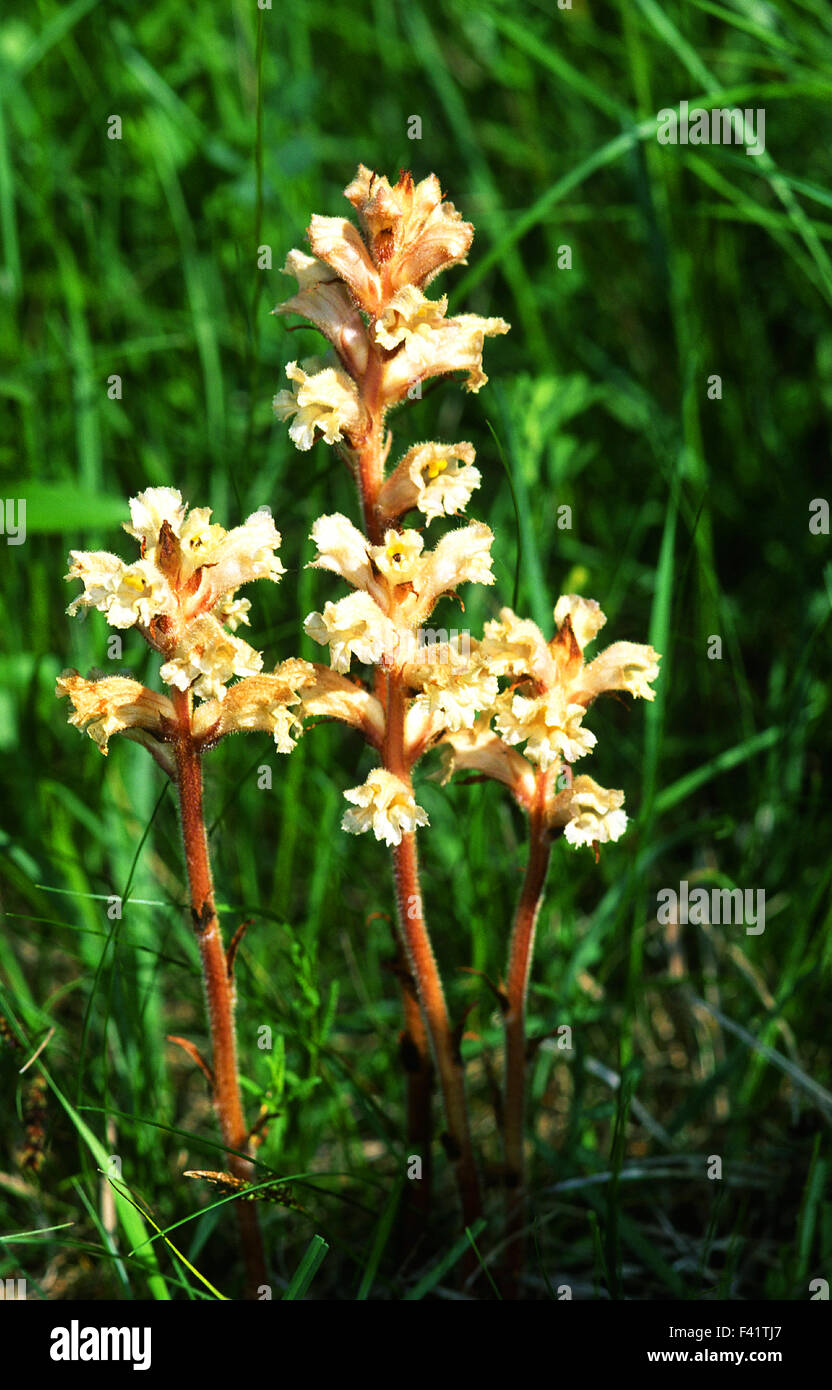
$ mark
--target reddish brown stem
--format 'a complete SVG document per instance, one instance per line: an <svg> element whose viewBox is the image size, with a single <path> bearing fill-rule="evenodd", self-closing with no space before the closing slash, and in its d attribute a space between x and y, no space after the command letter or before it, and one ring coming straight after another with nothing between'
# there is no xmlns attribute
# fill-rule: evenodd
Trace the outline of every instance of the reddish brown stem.
<svg viewBox="0 0 832 1390"><path fill-rule="evenodd" d="M441 981L424 919L419 882L415 835L411 832L403 834L400 844L393 849L393 858L399 923L412 975L416 985L443 1097L447 1130L444 1143L455 1168L464 1221L469 1225L481 1215L482 1207L479 1180L470 1136L462 1061L450 1024Z"/></svg>
<svg viewBox="0 0 832 1390"><path fill-rule="evenodd" d="M371 421L367 436L358 454L357 482L362 506L364 526L368 538L372 544L379 544L382 539L382 529L378 512L377 501L383 478L383 411L380 404L381 364L377 352L371 347L366 371L362 384L362 393Z"/></svg>
<svg viewBox="0 0 832 1390"><path fill-rule="evenodd" d="M424 1224L431 1207L432 1175L432 1098L434 1074L427 1032L415 988L408 971L408 978L402 985L404 1024L401 1053L406 1078L407 1100L407 1141L408 1157L417 1156L421 1159L421 1178L407 1184L408 1203L405 1215L405 1238L409 1246L413 1246L424 1232Z"/></svg>
<svg viewBox="0 0 832 1390"><path fill-rule="evenodd" d="M545 821L545 808L550 773L538 773L535 799L529 815L529 855L522 889L515 916L510 943L506 986L507 1008L504 1019L505 1043L504 1141L508 1198L508 1233L510 1241L507 1258L508 1292L514 1297L525 1254L523 1231L526 1210L524 1141L526 1065L526 1004L537 922L549 863L551 844Z"/></svg>
<svg viewBox="0 0 832 1390"><path fill-rule="evenodd" d="M478 1175L470 1137L462 1062L450 1024L439 973L424 918L419 880L415 838L412 832L403 834L400 844L392 849L400 936L418 998L423 1024L418 1029L412 1006L405 1002L406 1028L420 1055L418 1068L408 1072L408 1123L422 1128L421 1143L426 1152L429 1144L429 1089L432 1067L427 1047L428 1039L443 1095L447 1132L444 1141L456 1172L464 1220L468 1225L480 1215L482 1207ZM374 544L382 542L382 525L376 502L383 479L384 430L381 385L381 359L372 344L361 389L371 425L358 455L357 478L367 538ZM387 674L385 708L386 720L383 765L410 787L410 770L404 755L404 724L407 694L396 671Z"/></svg>
<svg viewBox="0 0 832 1390"><path fill-rule="evenodd" d="M208 1013L212 1052L213 1102L223 1140L230 1150L248 1151L248 1130L244 1118L238 1078L234 1021L234 988L217 916L203 812L201 756L191 737L191 702L189 692L172 691L180 732L176 744L177 781L192 920L199 948ZM258 1288L268 1282L256 1208L251 1202L234 1202L245 1266L247 1298L258 1298ZM234 1175L249 1181L254 1170L250 1161L233 1152L229 1154L229 1168Z"/></svg>

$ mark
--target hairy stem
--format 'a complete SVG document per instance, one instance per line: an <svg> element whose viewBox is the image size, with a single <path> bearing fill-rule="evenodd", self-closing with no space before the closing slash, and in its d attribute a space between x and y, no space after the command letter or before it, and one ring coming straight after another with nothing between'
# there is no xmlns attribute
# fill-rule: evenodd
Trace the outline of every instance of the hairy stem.
<svg viewBox="0 0 832 1390"><path fill-rule="evenodd" d="M434 1075L429 1042L420 1004L403 946L400 924L397 936L404 1022L400 1043L400 1057L406 1078L407 1100L406 1136L408 1157L417 1156L421 1163L420 1180L408 1182L404 1227L405 1241L409 1247L414 1246L424 1232L424 1223L430 1212L432 1187L432 1098Z"/></svg>
<svg viewBox="0 0 832 1390"><path fill-rule="evenodd" d="M217 916L203 812L201 755L192 741L190 697L189 692L172 691L179 722L179 736L176 743L177 785L190 896L191 916L199 948L210 1028L213 1080L213 1102L223 1140L230 1150L248 1151L248 1133L243 1112L237 1068L234 1016L234 988ZM256 1208L252 1202L234 1202L246 1272L246 1296L256 1299L259 1286L268 1282ZM231 1173L248 1181L254 1171L250 1161L231 1151L228 1162Z"/></svg>
<svg viewBox="0 0 832 1390"><path fill-rule="evenodd" d="M545 810L548 782L553 774L541 772L537 777L536 796L529 815L529 853L523 885L514 920L510 943L506 986L507 1008L504 1021L505 1043L504 1141L508 1198L508 1230L510 1241L507 1260L510 1291L514 1291L524 1260L523 1230L526 1210L524 1141L526 1089L526 1005L537 923L549 862L551 845L545 822Z"/></svg>
<svg viewBox="0 0 832 1390"><path fill-rule="evenodd" d="M443 1141L455 1169L465 1224L471 1224L481 1213L482 1206L478 1174L470 1137L462 1060L450 1026L445 998L435 958L424 919L419 882L415 835L411 832L403 834L400 844L392 849L399 923L412 975L415 982L431 1046L443 1096L447 1131Z"/></svg>
<svg viewBox="0 0 832 1390"><path fill-rule="evenodd" d="M393 853L399 928L424 1019L443 1096L447 1129L446 1148L455 1168L465 1223L470 1224L481 1212L479 1181L470 1137L462 1062L451 1028L442 985L424 917L420 886L415 834L407 831ZM400 678L394 671L387 676L387 721L384 754L385 765L410 786L410 779L403 753L405 697Z"/></svg>
<svg viewBox="0 0 832 1390"><path fill-rule="evenodd" d="M411 1001L405 995L405 1028L414 1049L411 1067L406 1068L408 1095L408 1141L426 1156L430 1149L430 1090L434 1063L442 1091L447 1129L444 1143L454 1165L465 1223L471 1223L482 1211L479 1180L471 1142L461 1056L451 1029L443 989L423 913L415 838L412 832L403 834L400 844L392 849L400 937L419 1005L421 1027ZM377 352L371 348L361 392L372 423L358 456L357 477L365 529L370 543L381 544L383 530L376 503L383 478L383 408L380 395L381 365ZM387 673L385 697L386 727L383 755L384 766L410 786L410 771L404 753L405 690L397 671Z"/></svg>

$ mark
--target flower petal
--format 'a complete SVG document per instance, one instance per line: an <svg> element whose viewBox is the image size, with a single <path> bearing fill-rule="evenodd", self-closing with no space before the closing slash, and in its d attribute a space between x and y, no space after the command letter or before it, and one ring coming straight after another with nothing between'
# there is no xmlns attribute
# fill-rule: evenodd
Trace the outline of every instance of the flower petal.
<svg viewBox="0 0 832 1390"><path fill-rule="evenodd" d="M357 229L346 218L313 215L307 234L314 255L331 266L352 291L360 306L369 314L376 314L381 306L381 285L379 275Z"/></svg>
<svg viewBox="0 0 832 1390"><path fill-rule="evenodd" d="M166 722L175 725L175 713L172 703L167 697L150 690L137 681L124 677L107 677L97 680L84 679L76 671L67 671L56 682L56 694L60 697L68 696L74 708L68 722L80 729L85 729L104 755L108 753L108 740L112 734L133 730L142 730L155 735L164 734Z"/></svg>
<svg viewBox="0 0 832 1390"><path fill-rule="evenodd" d="M377 768L372 771L364 784L344 792L345 799L355 807L344 814L341 827L353 834L360 834L372 829L377 838L392 846L400 844L403 833L411 832L421 825L429 824L427 813L417 805L410 787L400 778L383 768Z"/></svg>

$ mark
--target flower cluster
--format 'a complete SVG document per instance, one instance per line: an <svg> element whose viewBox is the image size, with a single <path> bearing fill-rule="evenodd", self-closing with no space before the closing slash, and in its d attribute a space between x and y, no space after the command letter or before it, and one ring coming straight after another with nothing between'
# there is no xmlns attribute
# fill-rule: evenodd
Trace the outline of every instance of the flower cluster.
<svg viewBox="0 0 832 1390"><path fill-rule="evenodd" d="M623 690L637 697L653 700L652 683L659 677L659 656L652 647L625 641L614 643L586 664L583 653L607 620L596 602L572 594L559 598L554 611L555 635L548 644L537 625L503 608L498 619L487 624L479 655L485 669L495 676L509 681L473 728L445 734L446 780L458 769L472 769L507 784L520 805L529 810L541 788L544 796L546 822L551 833L561 831L571 845L595 845L619 839L627 827L622 791L604 789L589 776L572 777L572 764L593 750L597 738L583 723L587 710L600 693Z"/></svg>
<svg viewBox="0 0 832 1390"><path fill-rule="evenodd" d="M302 706L307 713L332 715L361 729L370 744L384 752L389 708L348 676L353 660L376 666L399 683L408 706L402 728L401 762L406 772L443 730L471 727L479 710L486 708L497 693L497 680L484 669L477 653L442 634L424 628L439 598L464 582L493 583L490 548L494 537L487 526L475 522L447 533L431 551L425 551L423 538L417 531L387 529L381 544L375 546L342 514L319 517L310 533L318 551L310 566L335 572L351 586L352 592L307 617L304 630L316 642L329 648L330 670L317 666L318 684L302 691ZM391 770L377 768L364 786L344 793L360 810L345 813L343 828L356 833L372 828L379 839L396 845L405 831L427 823L426 813L415 802L407 782Z"/></svg>
<svg viewBox="0 0 832 1390"><path fill-rule="evenodd" d="M242 525L228 531L212 521L210 508L187 508L178 490L163 487L148 489L129 501L131 521L123 527L139 544L141 556L130 564L110 552L70 552L69 580L82 580L83 590L68 607L70 616L91 608L103 613L109 625L118 629L136 628L163 660L159 675L169 687L188 696L189 719L200 747L208 746L226 733L249 728L269 729L280 752L289 752L302 726L292 707L300 704L299 688L314 678L308 662L286 662L272 674L262 674L263 655L235 634L238 627L249 623L250 602L237 591L254 579L278 580L285 571L276 553L281 538L267 509L256 510ZM122 676L89 681L70 671L58 680L58 693L69 697L73 706L72 723L86 730L106 755L110 735L118 732L143 742L166 763L158 745L174 741L179 723L172 700ZM194 711L192 697L202 702Z"/></svg>
<svg viewBox="0 0 832 1390"><path fill-rule="evenodd" d="M479 520L460 521L429 545L424 533L434 522L461 517L482 480L470 442L417 441L393 463L389 412L431 379L458 374L469 393L482 389L484 340L510 328L502 318L448 314L448 299L425 294L437 274L464 261L474 236L432 175L418 183L406 172L394 184L361 165L344 193L358 219L313 215L307 232L310 251L290 250L284 268L298 288L275 312L303 318L328 340L326 355L287 363L288 390L278 390L273 406L298 450L308 452L319 439L336 448L357 486L363 530L340 511L323 514L312 524L313 568L336 576L347 588L305 617L304 633L326 653L321 663L290 659L266 673L262 654L238 634L249 622L250 601L239 592L254 580L278 581L285 572L277 554L281 539L267 507L228 532L203 508L189 509L175 488L149 488L131 500L128 531L140 550L131 563L110 552L71 552L68 578L83 585L67 611L73 615L95 608L116 630L136 629L160 659L161 694L124 675L91 680L69 671L58 680L58 694L71 700L70 723L87 732L104 755L114 733L143 744L174 781L179 798L191 910L203 966L212 1038L212 1072L190 1043L179 1040L209 1078L235 1182L249 1175L253 1134L245 1127L234 1053L233 965L242 927L225 951L217 915L202 809L201 754L232 732L268 731L279 753L290 753L309 719L334 718L361 733L377 762L361 784L345 790L344 830L372 834L392 849L408 1066L408 1144L429 1153L429 1102L434 1070L443 1094L448 1152L454 1160L466 1226L481 1213L480 1185L468 1121L458 1030L453 1029L423 912L414 832L430 821L413 793L412 770L427 751L438 746L444 754L444 782L460 770L503 782L529 818L529 859L511 937L505 989L500 994L506 1033L504 1151L514 1237L522 1226L525 993L552 840L560 834L574 847L617 841L627 828L623 791L607 789L572 767L597 746L585 719L599 694L622 691L652 701L660 656L648 645L617 641L589 661L584 655L606 621L597 602L566 594L554 606L554 637L504 607L476 641L469 632L429 627L440 602L468 584L493 585L492 531ZM245 1219L241 1226L252 1288L265 1277L256 1229Z"/></svg>
<svg viewBox="0 0 832 1390"><path fill-rule="evenodd" d="M330 341L330 357L289 363L286 371L294 389L277 393L274 406L298 449L308 450L318 436L338 447L352 469L361 498L366 534L340 513L319 517L310 533L317 552L311 567L333 571L352 591L306 617L305 632L329 652L329 669L318 667L317 685L302 692L303 713L333 716L360 728L383 761L362 786L348 790L344 828L356 834L369 829L392 846L428 819L413 797L409 774L416 760L447 731L470 729L499 693L497 677L486 669L474 644L426 626L439 599L466 582L493 584L490 528L477 521L446 533L431 550L420 531L402 524L406 512L417 511L426 523L460 514L481 482L472 444L426 442L413 445L385 477L391 438L383 432L386 412L426 379L462 371L467 389L477 392L486 381L481 359L485 337L509 330L503 319L447 315L447 298L429 299L423 291L437 273L465 259L474 230L446 200L434 175L418 183L404 173L394 185L362 166L344 193L358 215L360 229L345 218L313 216L308 232L312 255L292 249L283 269L297 280L298 291L275 312L303 316ZM379 673L372 696L350 673L353 662L376 666Z"/></svg>
<svg viewBox="0 0 832 1390"><path fill-rule="evenodd" d="M291 250L283 268L296 279L299 291L275 311L304 317L329 339L331 357L286 367L294 390L278 392L274 406L298 448L309 449L318 435L337 446L353 471L361 498L366 534L340 513L318 518L310 535L318 550L312 566L336 573L352 591L306 617L305 632L329 651L329 685L301 695L302 711L333 715L361 729L383 761L366 783L345 793L353 806L342 822L348 831L372 830L391 845L428 818L413 797L409 773L425 751L441 741L448 757L446 772L465 767L504 781L527 811L545 795L547 826L575 845L616 840L626 827L622 792L604 790L588 776L572 777L572 764L592 751L597 740L583 720L596 695L617 689L652 700L659 659L651 647L618 641L587 664L583 654L605 621L598 605L573 594L560 598L554 612L556 635L548 644L537 626L504 609L478 642L443 632L430 633L425 626L439 598L464 582L492 583L490 528L476 521L445 534L432 550L402 518L417 510L426 524L462 512L481 481L470 443L417 443L385 474L392 439L384 426L387 411L427 377L462 371L469 391L481 388L483 339L508 328L502 319L447 315L447 298L428 299L424 289L439 272L465 259L474 231L443 198L435 176L417 183L406 173L394 185L362 166L344 194L358 214L359 228L345 218L314 216L307 232L312 254ZM377 667L373 695L350 674L353 661Z"/></svg>
<svg viewBox="0 0 832 1390"><path fill-rule="evenodd" d="M405 172L394 186L362 165L344 193L359 215L360 231L346 218L313 216L307 234L313 255L295 249L289 253L283 270L296 279L299 291L274 311L304 317L331 342L330 357L290 362L285 370L293 389L278 391L273 404L279 418L291 421L289 434L299 449L310 449L318 433L329 444L339 444L351 463L373 439L387 410L430 378L462 371L468 391L478 391L487 380L482 368L484 338L509 331L504 320L473 315L447 316L447 298L428 299L424 287L441 271L465 259L474 230L443 197L435 175L417 183ZM480 481L471 444L443 445L426 442L408 451L389 479L382 495L372 500L388 522L415 506L429 519L461 510Z"/></svg>

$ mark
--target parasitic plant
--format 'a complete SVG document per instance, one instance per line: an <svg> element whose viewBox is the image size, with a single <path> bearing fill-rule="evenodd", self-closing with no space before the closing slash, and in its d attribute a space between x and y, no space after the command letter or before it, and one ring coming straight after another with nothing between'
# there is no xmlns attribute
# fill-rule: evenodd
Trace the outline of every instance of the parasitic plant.
<svg viewBox="0 0 832 1390"><path fill-rule="evenodd" d="M129 532L140 544L140 557L129 565L113 554L72 552L70 574L85 586L68 611L98 608L114 628L136 628L163 660L160 675L170 694L156 692L123 675L90 681L66 672L57 689L72 701L71 723L86 729L104 754L115 732L142 743L172 780L179 798L192 919L202 963L211 1035L210 1067L187 1041L177 1038L208 1077L229 1166L227 1190L244 1190L252 1174L253 1137L244 1120L237 1069L234 1023L234 959L242 928L225 950L216 911L202 805L202 755L229 732L268 729L279 752L290 753L306 719L333 718L359 731L377 760L362 785L345 789L344 831L374 834L391 851L404 1019L400 1050L407 1080L408 1143L424 1162L416 1210L428 1212L433 1077L437 1077L445 1111L444 1147L453 1166L466 1225L482 1214L482 1192L469 1121L459 1027L452 1025L423 905L415 832L429 822L412 786L414 769L429 749L442 748L446 780L461 769L504 782L529 821L529 859L510 937L505 984L497 991L504 1018L505 1054L502 1124L509 1235L506 1290L514 1296L522 1263L525 1210L526 1008L536 929L554 838L593 848L620 839L627 825L622 796L571 770L597 743L583 719L596 696L615 690L651 700L660 657L650 646L618 641L587 663L583 654L606 621L597 603L572 594L557 600L552 639L505 607L477 641L468 632L430 627L438 603L469 583L492 585L492 532L482 521L453 526L428 546L424 533L431 524L460 516L481 481L470 442L417 442L388 468L393 445L389 414L430 380L462 373L464 387L476 393L487 380L481 363L485 337L509 331L503 319L447 314L447 300L424 293L437 273L464 260L474 235L431 175L418 184L405 172L394 185L362 166L345 192L359 219L313 216L308 232L311 253L290 250L283 270L295 278L298 290L274 312L303 317L330 341L327 355L286 365L291 389L278 391L273 405L298 450L309 451L319 437L337 449L356 487L361 526L338 511L321 516L312 525L313 568L331 571L348 589L305 618L306 635L328 651L328 664L291 659L264 675L262 655L236 635L250 605L236 590L254 579L280 579L279 535L266 508L229 533L211 521L209 509L187 509L175 489L151 488L132 500ZM266 1279L255 1206L236 1202L250 1294Z"/></svg>
<svg viewBox="0 0 832 1390"><path fill-rule="evenodd" d="M171 780L178 797L189 892L190 914L200 956L211 1039L210 1066L191 1043L173 1037L201 1067L209 1082L222 1140L229 1153L230 1180L241 1187L251 1176L252 1133L244 1120L236 1057L234 960L242 928L225 948L216 909L203 810L202 755L227 735L240 730L267 730L273 734L277 751L289 753L302 726L298 718L299 688L313 677L309 664L289 659L270 673L263 673L263 656L235 634L238 626L248 623L249 599L237 596L237 589L256 579L278 580L285 571L275 553L281 540L268 509L262 508L230 532L210 520L210 508L187 509L178 490L152 487L130 501L131 522L123 528L140 544L140 557L129 565L110 552L71 552L68 579L83 582L83 592L69 605L69 614L98 609L114 629L135 628L163 660L160 675L170 692L164 695L122 675L91 680L69 671L58 679L58 694L72 701L71 723L89 734L104 755L115 733L144 745ZM267 1277L256 1209L250 1201L236 1201L235 1206L245 1264L248 1297L255 1297Z"/></svg>
<svg viewBox="0 0 832 1390"><path fill-rule="evenodd" d="M410 1139L428 1162L431 1070L435 1064L445 1108L445 1146L456 1171L464 1219L470 1223L481 1211L480 1183L471 1140L458 1035L452 1027L423 909L415 833L429 818L415 800L411 774L420 757L447 732L469 728L497 694L497 680L483 668L466 635L435 632L427 626L439 600L467 582L493 584L490 528L478 521L446 532L431 550L419 529L403 524L406 513L419 512L421 525L459 514L481 481L470 443L421 442L408 449L388 473L392 444L388 413L402 402L420 395L424 381L462 372L467 390L477 392L486 381L481 358L485 337L509 330L503 319L465 315L447 317L447 298L428 298L425 289L439 272L464 260L474 230L444 198L435 175L416 184L407 172L394 184L361 166L344 193L358 215L360 230L347 218L313 216L307 233L312 255L292 249L284 267L297 280L298 291L275 312L307 318L331 343L329 358L288 363L286 372L293 389L279 391L273 404L298 449L308 450L318 436L337 448L356 485L364 529L340 514L319 517L310 535L318 550L312 565L335 572L352 591L306 618L306 633L329 649L330 669L320 666L320 689L303 695L303 714L328 714L359 728L379 759L363 785L344 791L350 805L342 824L351 833L371 831L391 848L406 1011L402 1055L408 1075ZM371 688L349 674L352 660L375 668Z"/></svg>
<svg viewBox="0 0 832 1390"><path fill-rule="evenodd" d="M504 783L528 818L529 840L527 867L510 937L505 985L499 994L504 1023L505 1047L503 1135L511 1242L509 1268L514 1279L522 1263L525 1202L524 1128L526 1096L526 1005L538 916L542 901L553 839L562 835L572 847L597 847L620 839L627 826L623 791L605 789L587 775L572 776L572 763L592 752L598 740L582 721L592 702L604 692L623 691L652 701L652 683L659 675L659 655L652 647L625 641L615 642L586 664L583 654L606 621L598 603L575 595L563 595L554 608L555 635L549 643L534 622L518 618L509 608L502 609L498 620L487 623L479 650L484 669L507 683L473 728L445 734L446 779L463 769Z"/></svg>

